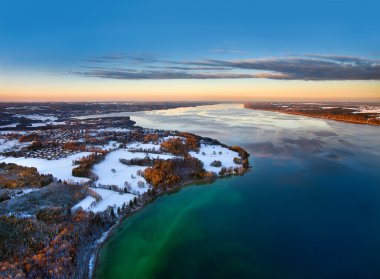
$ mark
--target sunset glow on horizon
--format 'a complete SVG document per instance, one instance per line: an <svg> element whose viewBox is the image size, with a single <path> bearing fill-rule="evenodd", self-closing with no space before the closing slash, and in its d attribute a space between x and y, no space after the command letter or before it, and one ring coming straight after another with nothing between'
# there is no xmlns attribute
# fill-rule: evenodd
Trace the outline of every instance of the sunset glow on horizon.
<svg viewBox="0 0 380 279"><path fill-rule="evenodd" d="M62 101L66 102L99 101L214 101L247 101L251 100L266 101L275 100L288 101L322 100L331 101L380 101L379 91L380 81L350 81L340 82L332 81L326 82L304 81L238 80L209 81L197 80L188 81L184 80L170 81L161 80L157 81L102 81L87 82L81 81L72 81L53 84L28 84L8 85L0 89L0 102L55 102Z"/></svg>

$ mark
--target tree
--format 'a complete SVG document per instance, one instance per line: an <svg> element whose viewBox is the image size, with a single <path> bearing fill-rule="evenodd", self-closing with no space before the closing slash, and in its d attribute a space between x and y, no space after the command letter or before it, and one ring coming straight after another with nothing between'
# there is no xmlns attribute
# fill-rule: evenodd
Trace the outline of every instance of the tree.
<svg viewBox="0 0 380 279"><path fill-rule="evenodd" d="M140 188L144 188L145 186L145 182L141 180L139 180L138 183L138 187Z"/></svg>
<svg viewBox="0 0 380 279"><path fill-rule="evenodd" d="M210 166L217 167L221 167L222 166L222 162L218 160L213 160L215 161L211 162Z"/></svg>

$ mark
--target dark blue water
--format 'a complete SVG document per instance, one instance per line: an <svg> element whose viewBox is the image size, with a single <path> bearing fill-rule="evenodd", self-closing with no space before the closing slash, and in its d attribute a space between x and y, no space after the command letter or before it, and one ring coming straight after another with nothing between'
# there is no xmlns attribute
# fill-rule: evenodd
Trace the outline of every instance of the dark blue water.
<svg viewBox="0 0 380 279"><path fill-rule="evenodd" d="M251 154L252 169L245 176L219 180L210 186L193 186L182 189L179 193L162 197L126 221L106 243L101 252L97 277L102 278L358 278L380 278L380 127L358 125L266 112L246 110L239 105L220 105L203 107L141 113L137 113L131 116L140 126L183 130L217 138L230 145L237 144L247 149Z"/></svg>

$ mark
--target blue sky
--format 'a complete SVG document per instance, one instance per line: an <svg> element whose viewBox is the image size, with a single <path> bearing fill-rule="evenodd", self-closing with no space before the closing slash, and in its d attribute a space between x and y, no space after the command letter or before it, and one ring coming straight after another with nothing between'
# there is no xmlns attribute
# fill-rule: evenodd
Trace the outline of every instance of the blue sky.
<svg viewBox="0 0 380 279"><path fill-rule="evenodd" d="M116 78L111 74L117 70L139 72L139 77L147 78L160 76L164 79L186 79L198 69L186 69L182 66L199 67L200 62L214 60L220 61L209 66L214 68L200 69L199 74L210 74L207 78L221 77L258 78L253 74L264 73L274 73L278 75L286 75L288 79L321 79L311 74L306 76L265 66L250 68L232 67L228 70L219 68L222 62L251 61L255 59L275 59L288 62L289 56L302 66L316 62L318 67L327 60L339 65L332 70L339 73L342 66L355 66L355 75L351 71L344 76L332 74L333 79L343 80L360 79L379 80L380 38L380 1L355 1L350 0L290 1L239 0L231 1L197 0L189 1L173 0L81 1L3 0L0 4L0 65L2 72L42 69L62 73L68 73L84 78ZM112 73L105 75L94 74L92 69L105 72L105 68ZM337 57L351 57L351 61L336 60ZM358 59L364 59L367 64L364 70ZM191 75L190 79L205 78L203 75ZM130 80L131 75L115 75L118 79L125 77ZM331 65L326 65L320 70L329 71ZM173 64L179 65L183 68L172 68ZM228 75L218 75L227 71Z"/></svg>
<svg viewBox="0 0 380 279"><path fill-rule="evenodd" d="M148 53L173 56L177 58L197 58L215 56L221 56L221 51L217 54L214 50L240 51L251 57L311 53L374 57L380 57L380 1L343 1L331 0L309 1L245 1L241 0L229 1L134 0L124 1L32 1L2 0L0 6L0 50L2 55L16 56L28 54L37 56L52 55L73 59L96 55L104 55L116 53Z"/></svg>

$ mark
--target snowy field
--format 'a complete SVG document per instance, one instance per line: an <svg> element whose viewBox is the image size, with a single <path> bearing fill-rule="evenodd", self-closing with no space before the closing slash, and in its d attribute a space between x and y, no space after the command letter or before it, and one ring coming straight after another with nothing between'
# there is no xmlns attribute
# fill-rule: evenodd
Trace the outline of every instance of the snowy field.
<svg viewBox="0 0 380 279"><path fill-rule="evenodd" d="M89 211L90 210L94 212L100 212L106 210L110 206L115 208L122 207L123 203L129 204L129 201L134 199L135 195L127 193L120 194L119 192L109 190L96 188L90 188L99 194L102 198L102 200L98 202L95 206L91 206L91 203L95 201L95 198L88 196L73 207L74 210L80 207L85 210Z"/></svg>
<svg viewBox="0 0 380 279"><path fill-rule="evenodd" d="M81 153L74 154L67 157L56 160L50 160L38 158L26 158L22 157L18 158L12 157L7 157L0 160L0 162L10 163L14 163L18 165L29 167L33 167L37 168L38 172L42 174L51 174L58 179L69 181L82 184L88 181L90 179L77 177L72 176L72 170L74 167L72 163L74 159L75 160L91 154L90 152L79 152Z"/></svg>
<svg viewBox="0 0 380 279"><path fill-rule="evenodd" d="M233 166L233 168L242 166L234 163L233 160L235 157L239 157L239 154L226 148L219 145L211 145L201 144L200 150L198 153L193 151L189 152L191 156L196 158L202 161L204 165L204 169L218 174L221 168L224 167L228 168ZM221 161L222 165L221 167L214 167L209 165L215 160Z"/></svg>
<svg viewBox="0 0 380 279"><path fill-rule="evenodd" d="M21 148L29 145L29 143L21 143L17 140L9 140L2 138L0 138L0 153L5 152L12 151L16 151L21 149Z"/></svg>
<svg viewBox="0 0 380 279"><path fill-rule="evenodd" d="M140 170L142 171L147 167L141 166L128 166L124 164L120 163L119 159L125 159L129 160L135 158L145 158L147 153L141 152L131 152L126 149L118 149L107 154L104 160L93 167L93 172L98 176L98 180L96 182L97 185L115 185L122 189L123 189L126 181L130 184L132 193L138 193L142 194L148 190L147 181L136 173ZM151 158L166 159L174 158L176 157L171 155L157 154L148 154ZM137 183L141 180L145 185L143 188L139 187Z"/></svg>

